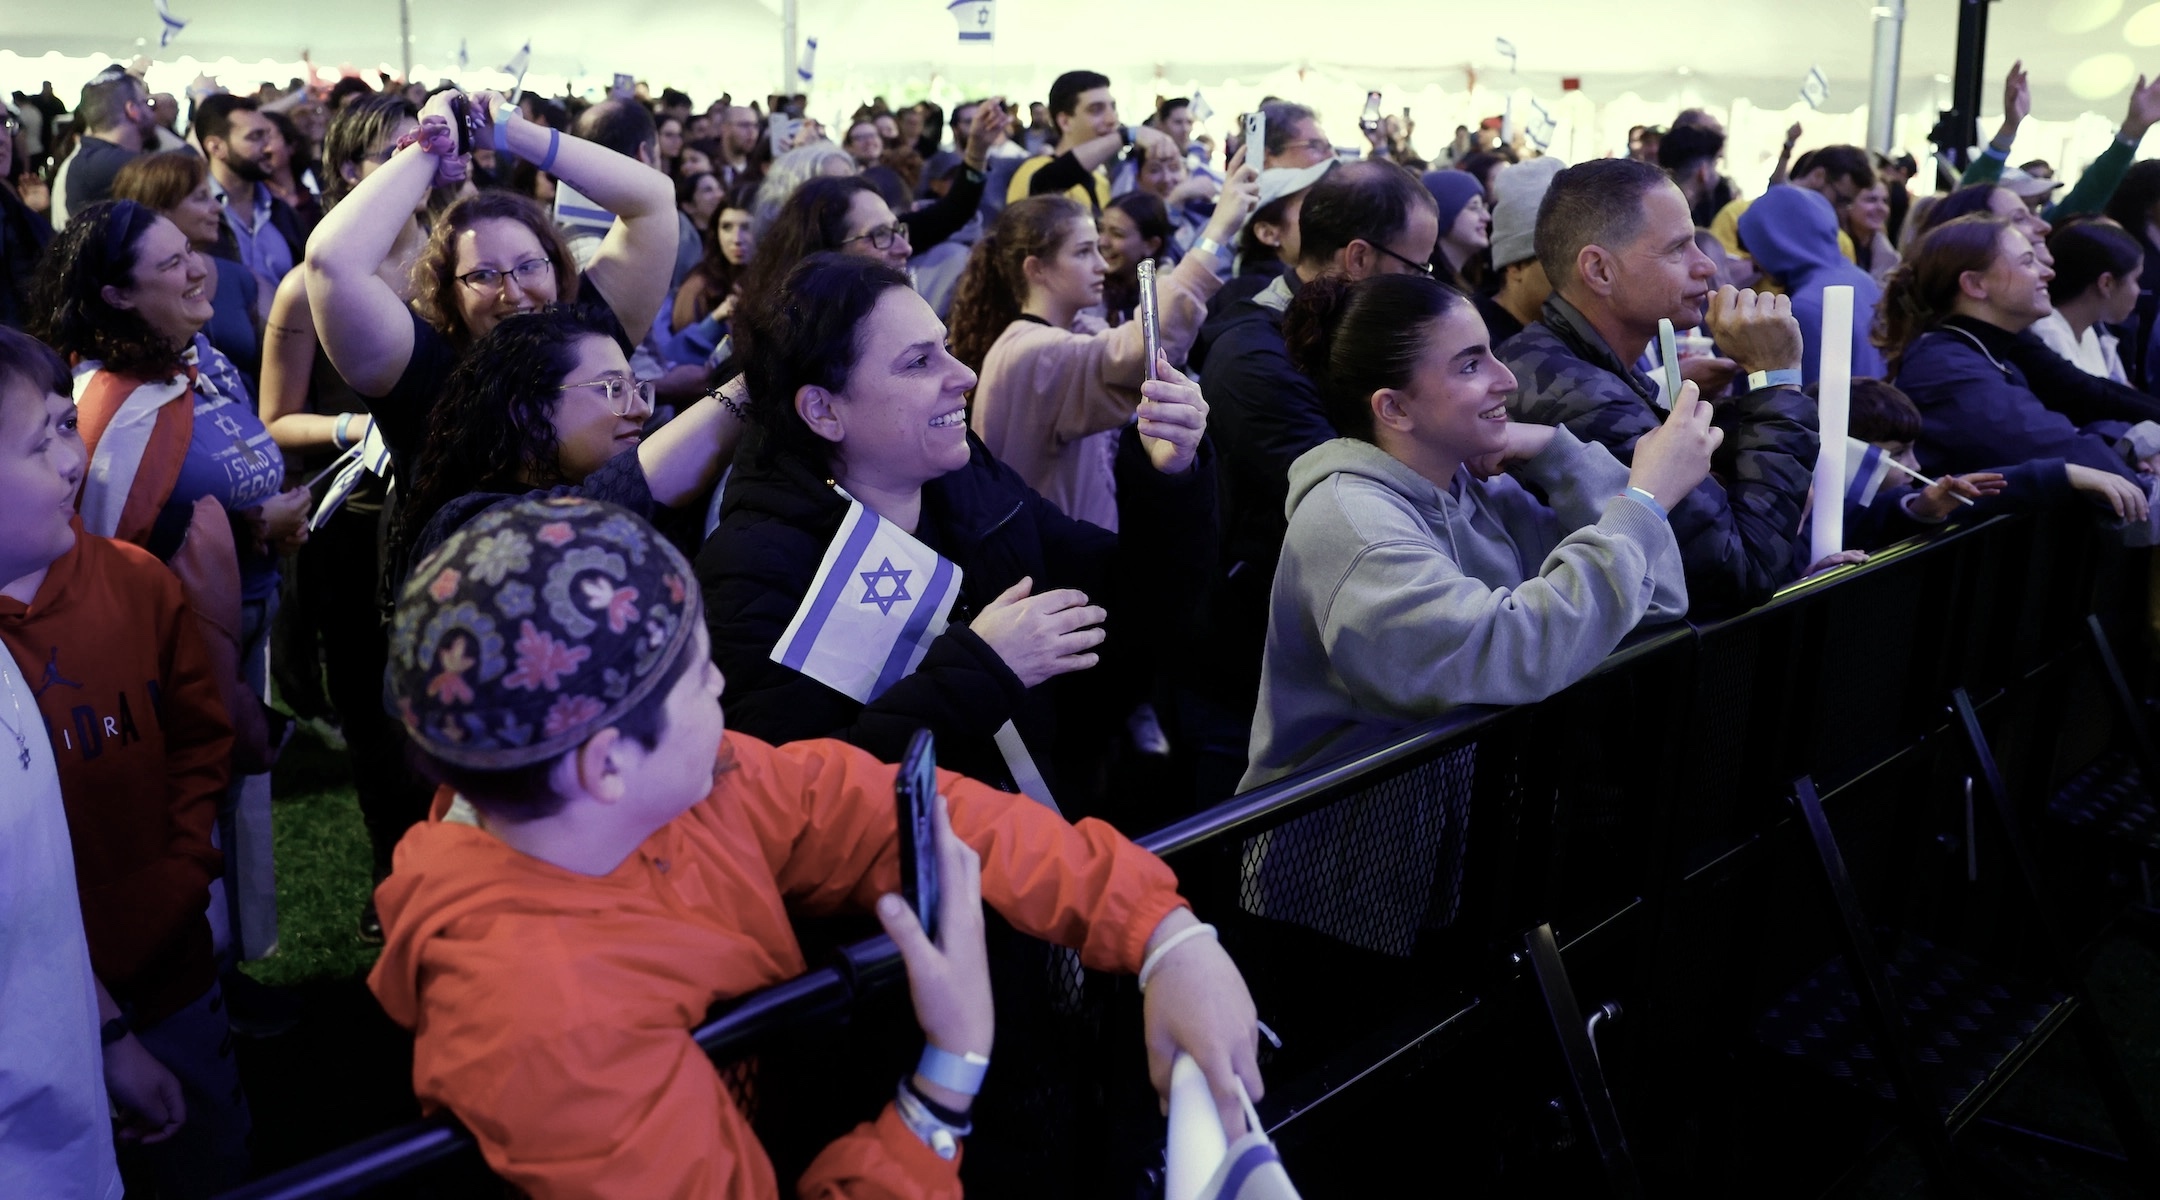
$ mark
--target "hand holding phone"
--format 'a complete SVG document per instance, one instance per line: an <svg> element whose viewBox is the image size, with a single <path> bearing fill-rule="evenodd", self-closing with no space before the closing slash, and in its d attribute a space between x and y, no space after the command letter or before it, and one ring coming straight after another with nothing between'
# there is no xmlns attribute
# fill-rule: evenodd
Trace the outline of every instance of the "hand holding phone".
<svg viewBox="0 0 2160 1200"><path fill-rule="evenodd" d="M1255 110L1245 116L1243 141L1247 164L1253 166L1256 171L1263 168L1266 151L1267 121L1265 111Z"/></svg>
<svg viewBox="0 0 2160 1200"><path fill-rule="evenodd" d="M945 797L932 792L930 843L942 876L938 931L930 937L902 897L889 894L880 899L876 914L905 962L916 1019L928 1042L952 1054L990 1055L994 1041L995 1017L988 971L980 877L980 860L974 849L954 836ZM943 1096L940 1102L963 1107L968 1096Z"/></svg>

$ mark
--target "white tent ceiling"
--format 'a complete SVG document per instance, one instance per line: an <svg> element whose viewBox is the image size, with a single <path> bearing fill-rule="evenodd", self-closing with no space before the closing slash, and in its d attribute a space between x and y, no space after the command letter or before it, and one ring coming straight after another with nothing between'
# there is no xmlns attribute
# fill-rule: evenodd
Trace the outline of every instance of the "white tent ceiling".
<svg viewBox="0 0 2160 1200"><path fill-rule="evenodd" d="M942 0L800 0L800 34L818 39L813 111L829 117L879 93L895 101L996 91L1038 99L1058 70L1084 65L1110 74L1129 113L1154 97L1203 87L1222 119L1267 92L1315 103L1339 140L1351 135L1365 88L1385 90L1390 110L1415 104L1424 142L1442 141L1455 122L1536 98L1565 122L1595 108L1605 144L1617 119L1665 121L1679 104L1702 103L1733 116L1735 149L1748 139L1738 127L1751 112L1781 131L1811 65L1828 75L1832 96L1811 127L1858 141L1857 111L1864 108L1874 0L1533 0L1483 4L1382 0L1343 5L1266 0L1169 4L1144 0L1001 0L994 44L959 44ZM723 90L762 95L780 80L779 0L519 0L515 3L412 0L412 58L423 81L445 73L461 43L471 56L462 79L485 75L530 38L532 85L590 90L619 70L708 99ZM88 59L158 57L152 83L171 91L205 67L235 89L292 76L303 47L324 70L398 63L397 0L168 0L174 14L190 22L171 47L158 52L152 0L13 0L0 9L0 87L33 89L46 77L71 98ZM1997 81L2013 57L2023 57L2034 79L2037 118L2069 139L2117 118L2138 69L2160 73L2160 4L2139 0L2012 0L1992 6L1988 78ZM1936 109L1948 103L1957 0L1908 0L1900 103L1902 144L1918 148ZM1517 49L1517 74L1495 44L1503 37ZM1984 127L1993 121L1999 84L1991 83ZM1562 77L1580 79L1580 96L1564 95Z"/></svg>

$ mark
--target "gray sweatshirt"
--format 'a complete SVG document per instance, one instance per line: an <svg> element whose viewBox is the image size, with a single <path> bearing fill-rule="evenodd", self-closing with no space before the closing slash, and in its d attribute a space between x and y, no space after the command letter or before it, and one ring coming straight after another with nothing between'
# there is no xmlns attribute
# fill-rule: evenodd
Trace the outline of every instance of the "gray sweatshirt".
<svg viewBox="0 0 2160 1200"><path fill-rule="evenodd" d="M1460 704L1529 704L1562 690L1594 669L1639 622L1675 620L1686 612L1687 598L1678 549L1670 528L1650 507L1623 495L1629 472L1602 445L1585 444L1559 426L1546 450L1514 469L1550 497L1549 508L1508 474L1480 481L1465 469L1443 490L1374 445L1349 438L1326 442L1300 457L1290 471L1289 526L1274 584L1261 691L1243 790L1385 739L1389 734Z"/></svg>

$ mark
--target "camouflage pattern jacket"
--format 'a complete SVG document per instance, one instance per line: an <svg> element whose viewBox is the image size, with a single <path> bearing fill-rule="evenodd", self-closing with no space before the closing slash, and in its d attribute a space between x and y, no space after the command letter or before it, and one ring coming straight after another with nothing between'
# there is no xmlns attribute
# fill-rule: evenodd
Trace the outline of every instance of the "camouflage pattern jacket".
<svg viewBox="0 0 2160 1200"><path fill-rule="evenodd" d="M1717 424L1726 432L1711 473L1670 515L1681 552L1693 617L1726 614L1759 604L1806 570L1808 545L1800 525L1818 449L1816 403L1797 388L1765 388L1718 405ZM1613 351L1576 307L1556 294L1545 303L1539 320L1502 346L1498 357L1517 377L1518 389L1507 405L1513 420L1566 427L1582 441L1603 443L1623 463L1631 462L1635 441L1665 419L1654 380Z"/></svg>

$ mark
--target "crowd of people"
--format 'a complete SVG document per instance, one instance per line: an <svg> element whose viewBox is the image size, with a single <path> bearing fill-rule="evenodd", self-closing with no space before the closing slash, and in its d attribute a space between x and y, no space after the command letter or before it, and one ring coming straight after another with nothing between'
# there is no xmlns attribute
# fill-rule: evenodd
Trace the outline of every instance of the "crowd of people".
<svg viewBox="0 0 2160 1200"><path fill-rule="evenodd" d="M84 83L77 103L17 94L0 147L0 634L5 794L0 931L0 1193L207 1196L250 1177L250 1101L233 1057L229 992L261 896L268 774L298 727L335 727L347 751L380 885L357 923L384 948L368 984L414 1042L416 1096L463 1119L496 1171L534 1196L777 1194L772 1164L689 1031L711 1006L805 969L790 917L872 911L901 948L926 1049L889 1104L811 1164L801 1195L951 1195L1002 1004L980 906L1094 969L1139 974L1154 1084L1190 1053L1233 1131L1260 1092L1255 1009L1236 966L1133 834L1375 743L1454 705L1532 703L1571 685L1645 625L1738 614L1792 583L1951 520L2074 503L2136 547L2160 531L2160 163L2134 157L2160 110L2160 83L2135 90L2118 134L2065 195L2040 161L2009 168L2030 85L2011 69L2002 128L1959 178L1925 188L1912 161L1791 137L1762 186L1723 173L1724 130L1702 109L1631 134L1626 153L1571 165L1467 128L1431 163L1392 116L1343 147L1303 104L1266 100L1264 141L1196 137L1190 98L1161 98L1135 123L1105 75L1068 71L1040 103L868 104L828 131L792 96L696 105L676 90L584 100L361 82L190 95L186 111L119 65ZM901 899L892 768L921 729L935 735L942 895L934 939ZM1850 343L1852 433L1928 480L1813 495L1821 369L1830 343ZM1811 513L1843 504L1848 548L1811 562ZM1830 287L1854 290L1852 327L1824 328Z"/></svg>

